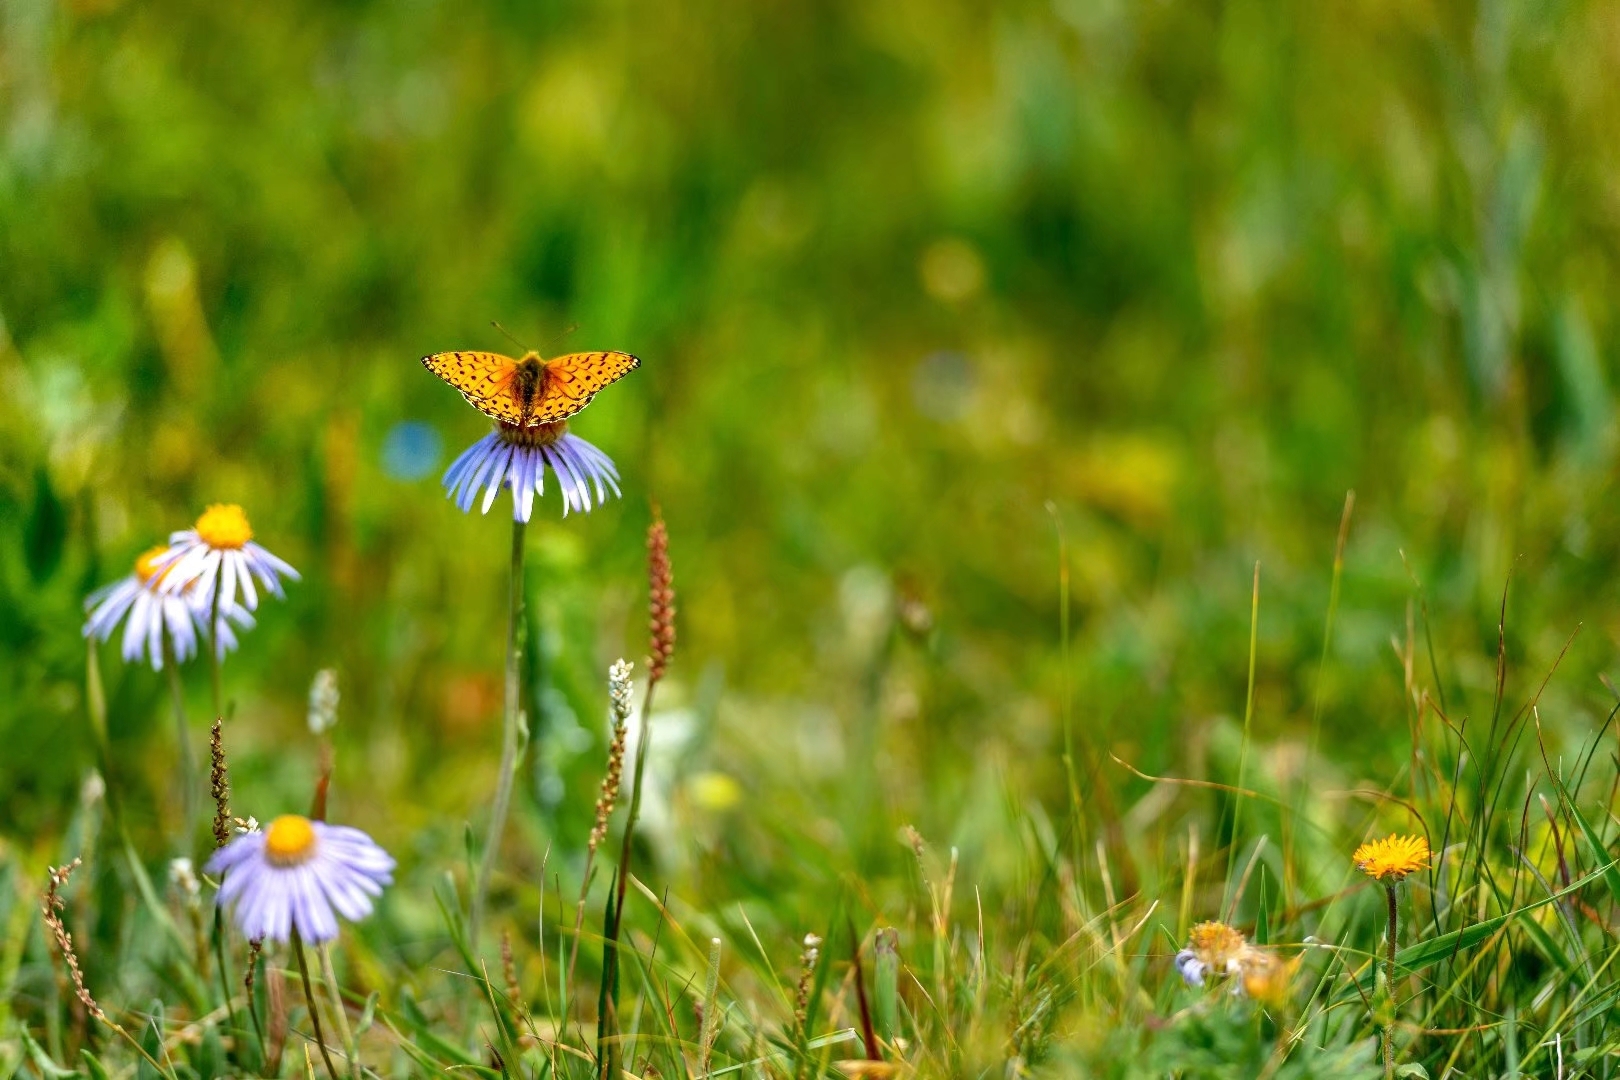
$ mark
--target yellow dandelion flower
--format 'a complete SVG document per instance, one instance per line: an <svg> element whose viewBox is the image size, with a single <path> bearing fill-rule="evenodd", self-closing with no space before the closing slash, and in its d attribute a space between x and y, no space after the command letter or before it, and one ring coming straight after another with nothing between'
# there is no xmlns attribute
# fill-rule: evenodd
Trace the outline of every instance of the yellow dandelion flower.
<svg viewBox="0 0 1620 1080"><path fill-rule="evenodd" d="M1420 836L1391 836L1362 844L1353 854L1353 863L1359 871L1382 883L1399 882L1409 874L1429 866L1431 854L1426 839Z"/></svg>

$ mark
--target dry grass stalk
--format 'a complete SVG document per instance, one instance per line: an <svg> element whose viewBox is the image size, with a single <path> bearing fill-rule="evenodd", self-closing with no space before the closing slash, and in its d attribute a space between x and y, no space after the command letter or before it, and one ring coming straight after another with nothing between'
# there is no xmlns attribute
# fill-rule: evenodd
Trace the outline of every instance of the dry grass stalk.
<svg viewBox="0 0 1620 1080"><path fill-rule="evenodd" d="M609 820L616 805L621 784L627 733L627 722L632 706L633 683L630 677L633 665L621 658L611 666L609 674L610 706L613 722L607 766L596 805L596 816L588 841L587 855L576 912L575 934L568 968L570 979L577 959L585 907L595 853L607 834Z"/></svg>
<svg viewBox="0 0 1620 1080"><path fill-rule="evenodd" d="M60 891L71 875L81 864L81 859L75 857L70 863L60 868L49 868L48 873L48 886L42 905L44 923L51 934L68 970L77 999L89 1015L102 1023L114 1026L86 988L81 968L73 944L71 935L62 920L60 913L64 906Z"/></svg>
<svg viewBox="0 0 1620 1080"><path fill-rule="evenodd" d="M212 829L216 842L216 847L222 848L230 841L233 819L230 812L228 766L223 746L221 721L217 718L212 725L210 742L211 754L211 794L216 804L216 813L213 820Z"/></svg>
<svg viewBox="0 0 1620 1080"><path fill-rule="evenodd" d="M281 969L273 964L266 967L267 1020L265 1076L274 1076L279 1074L289 1029L285 977Z"/></svg>
<svg viewBox="0 0 1620 1080"><path fill-rule="evenodd" d="M77 858L62 868L48 868L48 886L42 902L43 920L67 966L77 1002L87 1014L106 1026L123 1039L161 1076L166 1068L122 1026L108 1017L88 991L70 934L63 923L60 913L65 904L59 893L73 872L81 865L81 860Z"/></svg>
<svg viewBox="0 0 1620 1080"><path fill-rule="evenodd" d="M804 1029L808 1017L809 1001L819 956L819 949L822 939L814 933L809 933L803 940L804 950L801 956L801 972L797 987L795 1002L795 1026L801 1037L805 1034Z"/></svg>
<svg viewBox="0 0 1620 1080"><path fill-rule="evenodd" d="M527 1048L537 1044L533 1032L533 1023L528 1004L518 979L510 933L504 926L501 935L501 955L505 992L524 1029L518 1033L517 1043L520 1048Z"/></svg>
<svg viewBox="0 0 1620 1080"><path fill-rule="evenodd" d="M607 765L596 804L596 817L588 843L588 852L593 855L606 835L609 819L616 805L621 783L627 732L627 721L630 713L633 685L630 676L633 665L621 658L610 669L609 677L610 701L613 723Z"/></svg>
<svg viewBox="0 0 1620 1080"><path fill-rule="evenodd" d="M252 1006L256 975L255 970L263 948L263 938L249 939L248 945L249 949L245 974L243 982L248 1003Z"/></svg>
<svg viewBox="0 0 1620 1080"><path fill-rule="evenodd" d="M650 637L649 684L658 682L663 676L674 649L676 630L672 568L668 552L668 535L663 520L655 511L655 518L649 530L648 539Z"/></svg>

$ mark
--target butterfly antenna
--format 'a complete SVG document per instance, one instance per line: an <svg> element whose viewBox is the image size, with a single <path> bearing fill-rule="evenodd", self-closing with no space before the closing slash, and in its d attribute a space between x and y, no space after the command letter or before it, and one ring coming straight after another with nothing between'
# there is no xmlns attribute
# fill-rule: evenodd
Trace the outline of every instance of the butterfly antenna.
<svg viewBox="0 0 1620 1080"><path fill-rule="evenodd" d="M573 323L552 338L546 341L543 345L548 349L577 331L579 327L579 323Z"/></svg>
<svg viewBox="0 0 1620 1080"><path fill-rule="evenodd" d="M531 349L505 329L499 322L491 320L491 326L494 328L520 349L524 350L525 352L536 351Z"/></svg>

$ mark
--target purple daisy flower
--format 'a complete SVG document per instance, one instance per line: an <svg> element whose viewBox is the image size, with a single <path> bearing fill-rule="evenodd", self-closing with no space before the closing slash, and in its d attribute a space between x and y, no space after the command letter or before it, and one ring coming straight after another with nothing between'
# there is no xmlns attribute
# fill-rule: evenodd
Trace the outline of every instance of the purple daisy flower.
<svg viewBox="0 0 1620 1080"><path fill-rule="evenodd" d="M337 914L355 922L371 914L373 901L391 881L395 860L357 828L331 825L296 815L284 815L273 820L264 831L243 833L214 854L206 866L207 872L225 875L217 896L217 904L231 907L238 930L250 940L288 941L295 926L302 940L318 944L338 936Z"/></svg>
<svg viewBox="0 0 1620 1080"><path fill-rule="evenodd" d="M514 520L526 523L531 517L535 496L543 494L546 469L554 474L561 490L565 517L571 511L587 512L607 498L607 489L619 496L618 473L611 459L590 443L568 432L566 421L523 427L502 423L456 458L443 477L443 485L462 511L468 513L483 488L482 513L487 514L503 486L512 489Z"/></svg>
<svg viewBox="0 0 1620 1080"><path fill-rule="evenodd" d="M282 598L281 575L298 580L298 571L253 541L253 531L241 506L229 504L211 504L197 520L193 529L171 533L169 550L156 564L162 574L160 587L168 593L195 589L197 609L206 613L212 608L216 587L224 610L238 606L250 611L257 609L258 593L254 578L275 597Z"/></svg>
<svg viewBox="0 0 1620 1080"><path fill-rule="evenodd" d="M205 629L206 613L195 605L195 590L170 591L162 586L167 573L160 564L171 549L160 544L137 557L133 573L92 593L85 601L88 617L82 633L103 642L108 641L121 621L126 623L120 649L124 661L132 663L148 658L154 670L161 670L164 662L163 638L166 633L175 661L184 663L197 653L200 633ZM222 612L219 646L221 657L238 646L231 620L242 630L253 628L254 620L247 611L231 603Z"/></svg>

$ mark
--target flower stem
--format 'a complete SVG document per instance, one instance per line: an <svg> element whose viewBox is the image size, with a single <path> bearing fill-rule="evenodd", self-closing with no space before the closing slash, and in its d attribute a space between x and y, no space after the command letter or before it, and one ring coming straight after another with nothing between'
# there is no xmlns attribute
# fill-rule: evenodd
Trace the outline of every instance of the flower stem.
<svg viewBox="0 0 1620 1080"><path fill-rule="evenodd" d="M338 1075L332 1062L324 1037L319 1016L318 1004L313 991L302 939L295 923L291 930L290 942L297 960L305 997L315 1036L328 1072L330 1080L337 1080Z"/></svg>
<svg viewBox="0 0 1620 1080"><path fill-rule="evenodd" d="M1385 884L1387 903L1386 978L1389 1001L1389 1020L1385 1027L1383 1043L1384 1063L1384 1073L1386 1080L1392 1080L1394 1073L1394 1041L1396 961L1398 914L1396 888L1394 883Z"/></svg>
<svg viewBox="0 0 1620 1080"><path fill-rule="evenodd" d="M523 567L525 522L514 518L509 589L509 617L501 761L494 802L474 893L469 924L469 942L475 951L494 866L509 806L515 772L519 737L521 636L523 612Z"/></svg>
<svg viewBox="0 0 1620 1080"><path fill-rule="evenodd" d="M216 579L212 600L209 627L209 650L211 682L214 710L217 719L224 720L222 689L222 648L220 638L219 622L221 617L221 609L219 583Z"/></svg>
<svg viewBox="0 0 1620 1080"><path fill-rule="evenodd" d="M197 819L198 793L197 767L189 732L178 665L170 639L166 632L162 638L163 659L167 674L178 745L178 783L182 798L182 824L179 847L181 855L189 853Z"/></svg>
<svg viewBox="0 0 1620 1080"><path fill-rule="evenodd" d="M227 966L224 940L225 932L222 909L216 904L214 908L214 921L212 938L223 1004L227 1013L230 1031L234 1032L238 1030L237 1016L233 1005ZM240 1063L242 1059L239 1051L233 1048L233 1054Z"/></svg>

